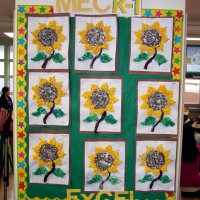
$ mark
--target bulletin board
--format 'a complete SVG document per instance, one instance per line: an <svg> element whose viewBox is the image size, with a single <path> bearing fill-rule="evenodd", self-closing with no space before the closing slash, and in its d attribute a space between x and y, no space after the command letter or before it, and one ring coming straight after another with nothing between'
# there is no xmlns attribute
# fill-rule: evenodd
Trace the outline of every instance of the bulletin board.
<svg viewBox="0 0 200 200"><path fill-rule="evenodd" d="M105 14L94 13L90 14L76 13L71 16L69 12L58 13L54 2L46 4L37 3L28 5L18 1L16 5L16 75L16 141L16 199L123 199L152 200L177 199L178 188L177 167L180 158L178 150L180 126L181 88L183 65L182 61L184 49L184 11L180 10L160 9L145 9L140 3L141 11L131 16L125 17L115 13ZM135 11L138 11L137 3L141 1L134 1Z"/></svg>

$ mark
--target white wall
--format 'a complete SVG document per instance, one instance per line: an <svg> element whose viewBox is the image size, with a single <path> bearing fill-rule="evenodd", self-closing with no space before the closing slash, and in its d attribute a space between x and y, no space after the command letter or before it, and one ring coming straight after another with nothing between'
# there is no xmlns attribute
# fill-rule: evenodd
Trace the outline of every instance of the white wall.
<svg viewBox="0 0 200 200"><path fill-rule="evenodd" d="M185 3L186 5L185 1L187 0L142 0L142 7L144 8L155 9L153 8L158 9L166 9L177 10L181 10L185 11Z"/></svg>

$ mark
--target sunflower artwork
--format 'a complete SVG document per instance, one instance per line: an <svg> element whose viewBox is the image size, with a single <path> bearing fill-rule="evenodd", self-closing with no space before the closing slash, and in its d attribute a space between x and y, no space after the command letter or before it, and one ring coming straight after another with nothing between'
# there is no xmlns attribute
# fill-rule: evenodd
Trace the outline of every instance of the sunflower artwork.
<svg viewBox="0 0 200 200"><path fill-rule="evenodd" d="M49 24L39 22L37 28L35 29L31 32L33 37L32 42L32 44L37 45L37 50L38 50L37 54L33 57L31 59L32 61L37 62L43 62L41 68L44 69L47 67L48 62L52 59L54 63L58 63L62 64L62 63L65 59L63 55L59 52L62 48L62 43L66 40L66 36L63 33L63 25L59 25L56 20L52 20L47 23Z"/></svg>
<svg viewBox="0 0 200 200"><path fill-rule="evenodd" d="M172 35L173 19L168 18L158 19L149 19L143 18L145 19L136 18L138 19L132 19L132 26L133 26L131 34L133 34L132 39L132 43L134 43L134 49L132 49L132 61L135 69L137 72L140 68L141 71L151 71L170 72L171 57L172 47ZM134 23L138 24L135 28ZM136 50L136 46L137 48L139 50ZM170 33L171 30L171 35Z"/></svg>
<svg viewBox="0 0 200 200"><path fill-rule="evenodd" d="M115 112L114 104L118 102L119 100L115 95L116 91L116 87L109 87L109 83L105 82L104 83L100 85L94 84L95 83L90 84L90 89L89 91L87 90L82 93L82 96L85 100L83 104L85 108L89 109L90 113L83 121L83 122L87 123L91 123L95 122L94 133L97 134L98 132L98 128L101 122L104 121L108 124L115 125L118 121L113 114L110 114Z"/></svg>
<svg viewBox="0 0 200 200"><path fill-rule="evenodd" d="M66 155L66 154L62 149L63 145L64 144L57 141L56 141L55 137L53 137L48 140L41 138L39 140L38 144L32 148L32 149L34 153L32 157L32 159L37 161L39 169L38 167L32 174L36 176L44 175L44 177L43 182L47 182L50 175L54 175L54 176L63 178L66 174L62 169L57 167L62 165L62 160Z"/></svg>
<svg viewBox="0 0 200 200"><path fill-rule="evenodd" d="M78 58L79 63L80 62L84 62L88 60L91 60L89 68L92 69L97 59L100 59L100 62L105 64L108 63L114 59L107 53L103 51L108 51L109 49L109 42L113 40L114 40L114 38L111 34L111 26L106 26L102 20L101 20L96 23L90 23L86 22L86 26L84 30L80 30L78 33L81 37L79 42L84 45L85 54Z"/></svg>
<svg viewBox="0 0 200 200"><path fill-rule="evenodd" d="M108 182L113 185L116 185L120 183L121 181L118 177L113 175L114 174L118 173L118 166L123 163L122 162L119 158L119 150L115 150L111 145L104 146L106 147L99 146L95 148L95 153L88 156L90 162L89 163L89 168L92 168L94 171L94 176L89 180L87 180L87 184L90 185L99 183L99 189L101 190L105 189L104 186L105 183Z"/></svg>
<svg viewBox="0 0 200 200"><path fill-rule="evenodd" d="M165 150L162 144L159 145L155 147L155 148L151 146L146 146L146 152L141 155L140 154L141 163L140 161L140 166L143 166L145 171L145 176L137 181L141 183L150 182L149 189L152 189L157 180L158 181L162 182L160 183L166 184L172 181L170 177L166 175L163 173L168 171L168 166L172 161L170 158L170 149Z"/></svg>
<svg viewBox="0 0 200 200"><path fill-rule="evenodd" d="M171 113L171 107L175 105L176 101L173 99L173 95L174 95L172 90L168 90L166 85L164 84L160 84L157 88L149 86L145 94L141 96L140 97L142 101L142 103L139 108L146 110L146 114L147 116L142 123L141 121L139 125L146 126L151 126L151 132L154 132L156 128L160 123L165 127L172 127L176 124L175 123L168 115L172 114Z"/></svg>
<svg viewBox="0 0 200 200"><path fill-rule="evenodd" d="M36 101L37 109L37 110L31 113L33 115L31 116L38 117L44 115L43 119L43 123L46 124L47 122L48 117L53 114L56 119L64 117L66 115L61 108L56 108L55 109L56 105L61 105L61 98L67 95L67 92L62 89L63 85L63 82L57 82L55 76L51 76L47 78L44 78L40 77L39 79L39 83L35 85L32 86L33 94L32 99ZM49 111L47 110L48 108L49 110Z"/></svg>

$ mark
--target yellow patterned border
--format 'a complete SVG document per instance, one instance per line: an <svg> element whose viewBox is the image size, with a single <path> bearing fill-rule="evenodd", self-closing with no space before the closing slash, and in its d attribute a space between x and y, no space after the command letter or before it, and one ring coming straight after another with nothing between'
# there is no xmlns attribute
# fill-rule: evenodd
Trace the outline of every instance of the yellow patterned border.
<svg viewBox="0 0 200 200"><path fill-rule="evenodd" d="M174 29L173 40L173 44L172 67L172 75L174 80L179 80L181 79L181 75L182 61L182 53L183 49L182 47L182 43L183 37L182 39L183 29L183 11L177 10L153 10L143 9L142 12L142 16L149 17L173 17L174 19Z"/></svg>
<svg viewBox="0 0 200 200"><path fill-rule="evenodd" d="M26 151L27 143L26 144L27 132L27 115L25 110L27 106L25 99L27 96L27 91L25 88L27 85L26 81L27 75L27 37L26 39L27 31L27 18L26 14L49 14L53 13L53 6L39 6L35 5L33 6L21 5L17 7L17 79L17 135L17 152L18 186L18 195L17 199L27 199L26 188L27 190L27 184L26 180L27 174L26 170L27 166L25 159L27 159L28 155Z"/></svg>

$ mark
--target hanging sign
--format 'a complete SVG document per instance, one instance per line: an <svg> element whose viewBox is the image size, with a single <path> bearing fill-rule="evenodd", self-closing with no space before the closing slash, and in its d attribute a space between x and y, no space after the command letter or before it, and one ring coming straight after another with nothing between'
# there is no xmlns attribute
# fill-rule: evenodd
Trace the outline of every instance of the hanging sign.
<svg viewBox="0 0 200 200"><path fill-rule="evenodd" d="M70 12L71 16L75 14L118 14L118 16L132 16L139 15L141 10L141 0L55 0L54 3L54 12L60 13L61 12Z"/></svg>

